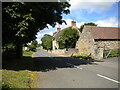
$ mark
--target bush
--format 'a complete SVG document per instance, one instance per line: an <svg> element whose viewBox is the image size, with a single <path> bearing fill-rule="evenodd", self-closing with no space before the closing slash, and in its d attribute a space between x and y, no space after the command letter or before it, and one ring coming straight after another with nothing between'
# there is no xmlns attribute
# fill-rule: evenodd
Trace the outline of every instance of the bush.
<svg viewBox="0 0 120 90"><path fill-rule="evenodd" d="M120 49L112 50L111 51L110 50L104 50L104 57L106 57L108 55L108 57L117 57L120 56ZM109 55L108 54L109 54Z"/></svg>
<svg viewBox="0 0 120 90"><path fill-rule="evenodd" d="M72 56L74 57L85 60L91 60L93 58L89 55L82 54L80 55Z"/></svg>
<svg viewBox="0 0 120 90"><path fill-rule="evenodd" d="M36 51L36 47L32 46L34 45L29 45L28 47L30 51L34 51L35 52Z"/></svg>

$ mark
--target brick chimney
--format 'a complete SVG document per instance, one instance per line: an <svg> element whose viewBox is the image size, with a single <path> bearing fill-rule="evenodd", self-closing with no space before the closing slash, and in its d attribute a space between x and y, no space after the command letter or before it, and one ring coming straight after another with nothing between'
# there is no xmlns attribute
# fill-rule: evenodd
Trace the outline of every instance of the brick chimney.
<svg viewBox="0 0 120 90"><path fill-rule="evenodd" d="M59 27L58 26L57 31L60 31L62 29Z"/></svg>
<svg viewBox="0 0 120 90"><path fill-rule="evenodd" d="M77 27L76 26L76 21L71 21L71 26Z"/></svg>

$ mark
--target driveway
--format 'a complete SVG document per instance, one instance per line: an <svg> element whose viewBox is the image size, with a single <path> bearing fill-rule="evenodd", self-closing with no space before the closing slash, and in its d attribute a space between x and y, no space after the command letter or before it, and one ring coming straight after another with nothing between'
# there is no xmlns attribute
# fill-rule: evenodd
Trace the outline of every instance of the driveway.
<svg viewBox="0 0 120 90"><path fill-rule="evenodd" d="M33 55L34 59L35 57L37 62L36 65L39 69L39 72L37 76L37 87L40 88L118 88L118 84L120 83L118 80L118 58L114 58L102 60L99 61L101 62L94 61L96 62L89 62L74 58L69 57L65 57L48 53L45 51L41 49L34 53Z"/></svg>

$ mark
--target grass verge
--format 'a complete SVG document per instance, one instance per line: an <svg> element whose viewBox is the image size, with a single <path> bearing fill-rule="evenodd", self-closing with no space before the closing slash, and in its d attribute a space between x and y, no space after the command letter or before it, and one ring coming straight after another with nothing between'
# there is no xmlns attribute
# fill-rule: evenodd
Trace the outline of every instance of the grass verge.
<svg viewBox="0 0 120 90"><path fill-rule="evenodd" d="M33 51L27 51L29 52L24 52L23 55L24 56L28 57L32 57Z"/></svg>
<svg viewBox="0 0 120 90"><path fill-rule="evenodd" d="M34 83L34 82L36 75L37 72L35 70L34 59L32 57L33 52L31 51L29 52L27 52L23 53L23 57L21 59L5 58L3 61L3 70L0 71L1 73L2 71L2 80L1 85L3 89L18 88L34 88L36 87Z"/></svg>
<svg viewBox="0 0 120 90"><path fill-rule="evenodd" d="M16 88L32 88L31 85L31 74L34 74L34 72L31 72L27 70L18 71L8 70L2 70L2 87L3 89Z"/></svg>
<svg viewBox="0 0 120 90"><path fill-rule="evenodd" d="M92 61L93 59L91 56L83 54L79 55L76 55L72 57L78 58L82 60Z"/></svg>

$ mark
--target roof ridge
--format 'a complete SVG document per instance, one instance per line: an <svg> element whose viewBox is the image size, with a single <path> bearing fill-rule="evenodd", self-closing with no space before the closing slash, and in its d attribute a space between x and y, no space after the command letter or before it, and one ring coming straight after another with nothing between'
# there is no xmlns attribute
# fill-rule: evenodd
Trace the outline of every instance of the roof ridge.
<svg viewBox="0 0 120 90"><path fill-rule="evenodd" d="M91 27L102 28L120 28L120 27L107 27L95 26L85 25L85 27Z"/></svg>

